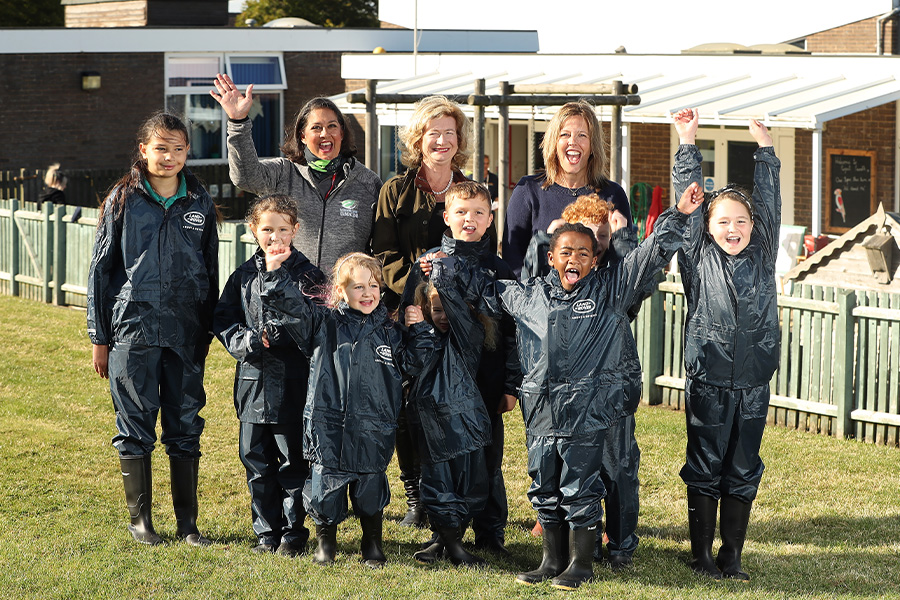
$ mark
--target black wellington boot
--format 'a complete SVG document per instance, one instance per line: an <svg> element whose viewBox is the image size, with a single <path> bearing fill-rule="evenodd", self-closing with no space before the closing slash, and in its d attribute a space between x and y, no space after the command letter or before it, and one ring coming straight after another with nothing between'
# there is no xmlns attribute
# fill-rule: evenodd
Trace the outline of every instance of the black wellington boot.
<svg viewBox="0 0 900 600"><path fill-rule="evenodd" d="M687 497L688 503L689 528L693 560L690 564L691 569L696 573L717 580L721 579L721 573L712 558L712 546L715 535L718 500L710 496L699 494L693 494L689 492Z"/></svg>
<svg viewBox="0 0 900 600"><path fill-rule="evenodd" d="M330 565L334 563L336 552L336 535L337 525L316 525L316 537L318 542L318 546L313 557L314 562L321 565Z"/></svg>
<svg viewBox="0 0 900 600"><path fill-rule="evenodd" d="M199 458L178 458L170 456L170 476L173 505L177 526L177 536L193 546L208 546L212 542L199 532L196 524L198 513L197 491L198 481Z"/></svg>
<svg viewBox="0 0 900 600"><path fill-rule="evenodd" d="M420 497L420 489L419 485L420 475L418 472L409 473L401 472L401 480L403 483L407 501L408 512L398 524L402 527L410 527L423 528L427 526L427 518Z"/></svg>
<svg viewBox="0 0 900 600"><path fill-rule="evenodd" d="M440 535L434 531L432 537L422 545L421 549L414 553L413 558L421 564L429 565L434 563L443 556L444 547Z"/></svg>
<svg viewBox="0 0 900 600"><path fill-rule="evenodd" d="M576 589L593 578L593 552L596 544L597 526L586 528L578 529L571 531L571 560L566 570L553 578L551 583L554 588L572 591Z"/></svg>
<svg viewBox="0 0 900 600"><path fill-rule="evenodd" d="M460 528L456 527L443 527L438 529L439 535L443 543L446 554L452 564L456 566L477 567L483 566L485 561L479 557L468 552L463 546L461 541Z"/></svg>
<svg viewBox="0 0 900 600"><path fill-rule="evenodd" d="M130 517L130 522L128 529L135 540L141 543L151 545L161 545L163 541L153 528L151 513L152 503L152 485L151 454L139 456L120 456L120 465L123 478L126 501Z"/></svg>
<svg viewBox="0 0 900 600"><path fill-rule="evenodd" d="M743 501L735 497L726 495L721 498L720 534L723 541L716 560L716 564L722 572L722 577L746 582L750 580L750 576L741 569L741 556L747 530L752 504Z"/></svg>
<svg viewBox="0 0 900 600"><path fill-rule="evenodd" d="M360 516L359 519L362 531L361 548L362 562L367 566L374 569L382 568L386 562L386 558L383 552L382 546L383 512L380 511L373 516Z"/></svg>
<svg viewBox="0 0 900 600"><path fill-rule="evenodd" d="M516 583L528 585L534 585L557 576L564 571L569 561L569 542L568 537L569 531L567 525L544 525L542 528L543 550L542 562L536 570L517 574Z"/></svg>

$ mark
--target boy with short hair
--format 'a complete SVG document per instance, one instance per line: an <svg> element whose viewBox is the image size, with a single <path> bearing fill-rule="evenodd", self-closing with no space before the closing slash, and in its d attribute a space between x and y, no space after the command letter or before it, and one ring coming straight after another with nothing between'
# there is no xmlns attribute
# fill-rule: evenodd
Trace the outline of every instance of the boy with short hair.
<svg viewBox="0 0 900 600"><path fill-rule="evenodd" d="M667 210L653 234L614 268L595 273L596 243L592 232L581 224L566 224L555 231L547 257L553 269L546 277L525 282L494 280L454 257L434 261L432 279L437 289L451 297L455 293L487 314L499 316L503 310L516 320L524 380L519 393L527 437L529 473L534 480L528 494L543 526L543 561L536 570L519 574L516 581L532 585L553 577L554 588L575 589L591 578L597 524L602 514L601 502L605 491L599 472L605 434L622 409L629 372L640 364L636 355L628 359L635 365L624 365L622 359L630 332L628 310L680 247L687 218L702 202L702 193L684 193L676 208ZM572 530L573 555L569 563L567 528Z"/></svg>
<svg viewBox="0 0 900 600"><path fill-rule="evenodd" d="M487 503L483 511L472 519L476 547L505 555L505 528L508 518L508 507L502 468L504 429L502 414L514 408L519 385L522 377L518 359L515 324L510 316L504 315L499 319L500 339L495 350L483 350L476 377L476 382L491 420L491 444L484 449L488 480ZM443 236L441 248L426 254L411 270L401 300L401 310L413 303L414 292L419 283L431 273L431 259L444 256L453 256L469 261L495 279L516 279L511 268L491 251L489 237L486 233L492 222L491 201L488 191L483 185L472 181L466 181L452 185L446 193L444 219L449 229ZM422 562L430 562L439 557L443 550L438 540L434 537L431 543L415 557Z"/></svg>

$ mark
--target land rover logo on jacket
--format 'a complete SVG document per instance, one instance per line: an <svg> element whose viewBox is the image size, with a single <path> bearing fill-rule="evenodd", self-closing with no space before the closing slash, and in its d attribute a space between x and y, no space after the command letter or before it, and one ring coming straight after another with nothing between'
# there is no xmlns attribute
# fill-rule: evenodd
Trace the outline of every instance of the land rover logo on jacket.
<svg viewBox="0 0 900 600"><path fill-rule="evenodd" d="M185 213L183 219L189 224L196 227L202 227L205 223L205 216L201 212L195 211Z"/></svg>
<svg viewBox="0 0 900 600"><path fill-rule="evenodd" d="M594 300L590 299L584 299L576 302L573 306L573 311L577 314L585 314L594 312L596 307Z"/></svg>
<svg viewBox="0 0 900 600"><path fill-rule="evenodd" d="M386 345L381 345L376 348L376 353L382 358L391 362L392 358L392 351L390 346Z"/></svg>

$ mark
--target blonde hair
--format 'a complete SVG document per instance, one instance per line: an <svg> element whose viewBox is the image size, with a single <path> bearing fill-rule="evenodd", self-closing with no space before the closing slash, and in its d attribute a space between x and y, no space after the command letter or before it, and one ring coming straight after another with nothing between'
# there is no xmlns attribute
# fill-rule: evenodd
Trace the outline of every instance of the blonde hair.
<svg viewBox="0 0 900 600"><path fill-rule="evenodd" d="M556 148L564 124L569 118L577 116L582 117L588 130L591 148L591 154L586 165L588 180L588 184L598 188L604 188L609 179L604 175L608 169L608 164L602 127L596 116L594 109L589 103L583 100L564 104L550 121L547 131L541 143L541 147L545 165L545 180L541 186L545 189L560 180L562 168L557 155Z"/></svg>
<svg viewBox="0 0 900 600"><path fill-rule="evenodd" d="M48 167L44 180L45 185L49 188L53 188L62 190L66 187L68 179L60 170L60 163L54 163Z"/></svg>
<svg viewBox="0 0 900 600"><path fill-rule="evenodd" d="M432 325L435 325L432 319L431 310L434 296L440 297L437 290L434 285L430 280L424 280L417 285L414 294L414 303L421 308L425 319ZM475 310L470 308L484 329L484 340L483 347L489 351L494 351L497 349L499 340L499 329L497 321Z"/></svg>
<svg viewBox="0 0 900 600"><path fill-rule="evenodd" d="M360 252L352 252L342 256L337 260L332 272L332 287L330 297L330 305L333 307L338 305L340 301L344 299L343 295L344 291L349 284L356 269L368 269L378 283L380 287L384 287L381 264L376 258Z"/></svg>
<svg viewBox="0 0 900 600"><path fill-rule="evenodd" d="M492 201L489 191L483 184L471 180L467 180L453 184L444 195L445 209L449 211L451 204L456 200L468 200L476 198L482 198L490 211L492 206Z"/></svg>
<svg viewBox="0 0 900 600"><path fill-rule="evenodd" d="M614 205L610 202L601 199L595 192L591 194L582 195L564 209L561 217L568 223L578 223L601 224L608 223L610 214L615 210Z"/></svg>
<svg viewBox="0 0 900 600"><path fill-rule="evenodd" d="M452 165L460 171L469 159L469 139L471 135L471 124L458 105L442 95L433 95L425 98L416 103L409 124L400 130L399 136L403 146L401 157L402 162L411 168L418 167L422 164L423 157L421 143L429 123L434 120L447 116L452 117L456 121L457 140L458 146L456 155L452 159Z"/></svg>

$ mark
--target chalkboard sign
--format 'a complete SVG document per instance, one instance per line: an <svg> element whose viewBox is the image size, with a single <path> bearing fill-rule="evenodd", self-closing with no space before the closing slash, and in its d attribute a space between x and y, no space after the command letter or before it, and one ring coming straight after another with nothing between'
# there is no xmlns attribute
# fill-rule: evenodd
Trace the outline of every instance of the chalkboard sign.
<svg viewBox="0 0 900 600"><path fill-rule="evenodd" d="M827 187L823 201L825 222L824 231L831 233L844 233L873 214L877 210L875 193L876 155L875 151L865 151L834 149L827 149L826 154L826 181Z"/></svg>

